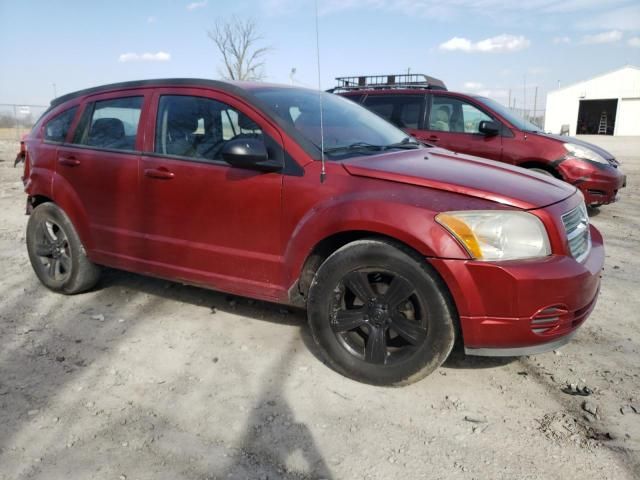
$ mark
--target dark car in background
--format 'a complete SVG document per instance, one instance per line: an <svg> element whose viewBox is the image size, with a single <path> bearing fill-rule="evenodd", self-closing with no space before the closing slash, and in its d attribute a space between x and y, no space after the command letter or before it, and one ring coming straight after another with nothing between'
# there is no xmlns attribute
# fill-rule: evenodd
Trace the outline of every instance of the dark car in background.
<svg viewBox="0 0 640 480"><path fill-rule="evenodd" d="M619 163L612 154L597 146L575 138L544 133L539 127L519 116L498 102L485 97L448 91L444 83L435 78L420 74L337 77L338 86L331 91L363 105L420 140L454 151L500 161L556 177L576 186L582 191L587 205L597 206L615 202L620 189L626 185L626 178L619 168Z"/></svg>

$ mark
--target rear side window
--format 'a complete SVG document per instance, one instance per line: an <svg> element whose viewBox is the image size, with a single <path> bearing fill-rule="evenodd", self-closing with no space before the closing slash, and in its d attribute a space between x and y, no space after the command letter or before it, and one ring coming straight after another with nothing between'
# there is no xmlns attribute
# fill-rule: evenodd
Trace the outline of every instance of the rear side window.
<svg viewBox="0 0 640 480"><path fill-rule="evenodd" d="M73 107L63 112L50 120L45 124L44 131L44 139L53 142L64 142L78 107Z"/></svg>
<svg viewBox="0 0 640 480"><path fill-rule="evenodd" d="M74 137L74 143L100 148L132 151L135 150L136 139L143 101L143 96L137 96L99 101L87 106Z"/></svg>
<svg viewBox="0 0 640 480"><path fill-rule="evenodd" d="M156 129L155 153L208 160L222 160L220 153L225 143L231 139L244 138L264 138L259 126L244 114L224 103L211 99L200 97L165 95L160 97Z"/></svg>
<svg viewBox="0 0 640 480"><path fill-rule="evenodd" d="M375 113L401 128L407 128L416 129L420 128L421 121L423 113L424 97L417 95L370 95L365 100L364 105Z"/></svg>

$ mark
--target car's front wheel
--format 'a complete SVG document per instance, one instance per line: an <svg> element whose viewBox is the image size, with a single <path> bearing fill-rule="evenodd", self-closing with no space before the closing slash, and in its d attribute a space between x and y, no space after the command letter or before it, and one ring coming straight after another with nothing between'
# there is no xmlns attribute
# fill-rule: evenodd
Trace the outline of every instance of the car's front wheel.
<svg viewBox="0 0 640 480"><path fill-rule="evenodd" d="M331 366L348 377L367 383L379 385L399 385L411 383L428 375L445 361L455 343L454 310L446 293L446 287L433 269L422 259L400 246L381 240L360 240L344 246L331 255L319 268L310 287L307 307L310 327L315 340L325 354Z"/></svg>
<svg viewBox="0 0 640 480"><path fill-rule="evenodd" d="M88 290L96 284L100 275L100 268L88 259L79 237L66 213L56 205L52 203L43 203L34 209L30 216L27 226L26 242L30 261L35 272L39 279L45 286L54 291L67 294L73 294Z"/></svg>

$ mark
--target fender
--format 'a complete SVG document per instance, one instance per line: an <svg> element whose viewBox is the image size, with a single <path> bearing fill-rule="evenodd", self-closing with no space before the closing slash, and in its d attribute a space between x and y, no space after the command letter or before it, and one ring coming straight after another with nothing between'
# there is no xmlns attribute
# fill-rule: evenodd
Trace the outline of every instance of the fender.
<svg viewBox="0 0 640 480"><path fill-rule="evenodd" d="M284 259L286 284L291 285L297 280L308 256L321 241L336 234L350 232L364 232L391 237L409 246L426 257L434 257L468 259L468 254L460 244L440 225L434 219L437 212L431 211L418 204L404 203L399 200L391 205L393 199L389 192L361 190L330 198L308 210L295 226L285 251Z"/></svg>
<svg viewBox="0 0 640 480"><path fill-rule="evenodd" d="M56 172L53 174L52 183L52 200L68 215L78 234L83 245L89 254L94 249L94 243L89 228L90 222L86 211L79 197L73 188L67 180Z"/></svg>

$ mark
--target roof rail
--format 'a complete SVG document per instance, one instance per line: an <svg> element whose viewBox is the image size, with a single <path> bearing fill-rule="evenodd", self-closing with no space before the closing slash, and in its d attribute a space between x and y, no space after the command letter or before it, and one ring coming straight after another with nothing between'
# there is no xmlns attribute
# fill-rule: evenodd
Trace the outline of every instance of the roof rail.
<svg viewBox="0 0 640 480"><path fill-rule="evenodd" d="M361 90L380 89L421 89L448 90L443 82L436 78L423 74L390 74L388 75L378 75L360 76L338 77L335 79L339 84L328 92Z"/></svg>

